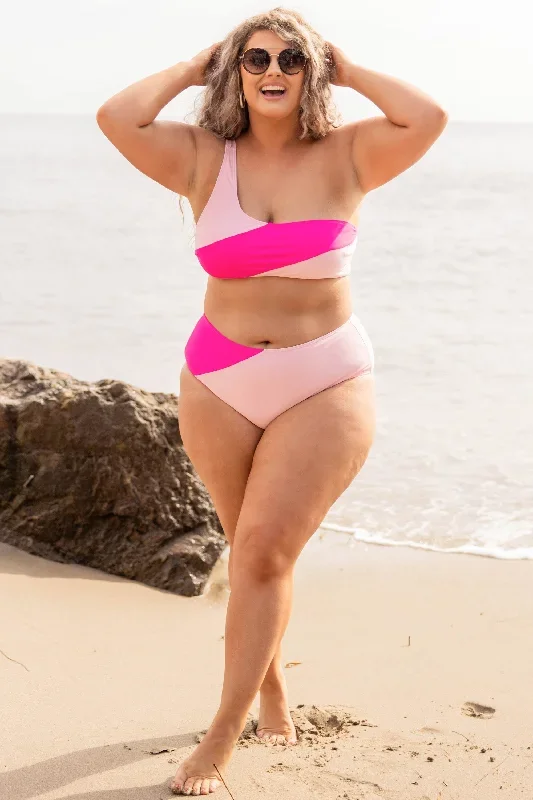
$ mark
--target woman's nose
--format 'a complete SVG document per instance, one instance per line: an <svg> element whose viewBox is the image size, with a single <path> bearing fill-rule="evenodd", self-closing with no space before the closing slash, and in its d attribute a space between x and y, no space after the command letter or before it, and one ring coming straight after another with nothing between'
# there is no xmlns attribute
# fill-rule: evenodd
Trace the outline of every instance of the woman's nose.
<svg viewBox="0 0 533 800"><path fill-rule="evenodd" d="M271 54L271 58L269 66L267 70L267 75L273 74L277 74L277 75L281 74L281 70L278 63L278 54Z"/></svg>

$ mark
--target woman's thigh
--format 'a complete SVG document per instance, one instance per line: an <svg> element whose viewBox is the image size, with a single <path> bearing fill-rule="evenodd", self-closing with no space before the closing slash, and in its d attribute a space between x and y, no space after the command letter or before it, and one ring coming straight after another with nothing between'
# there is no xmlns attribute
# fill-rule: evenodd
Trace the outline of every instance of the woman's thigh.
<svg viewBox="0 0 533 800"><path fill-rule="evenodd" d="M375 429L375 397L373 375L363 375L343 382L318 393L292 407L273 420L267 427L255 450L235 534L234 557L245 553L266 558L270 553L281 557L281 563L293 563L310 537L318 528L332 505L350 484L363 466L373 441Z"/></svg>
<svg viewBox="0 0 533 800"><path fill-rule="evenodd" d="M184 365L180 375L180 391L178 399L178 414L180 431L185 451L212 499L226 536L231 544L241 507L255 449L264 431L255 425L218 397L199 381Z"/></svg>

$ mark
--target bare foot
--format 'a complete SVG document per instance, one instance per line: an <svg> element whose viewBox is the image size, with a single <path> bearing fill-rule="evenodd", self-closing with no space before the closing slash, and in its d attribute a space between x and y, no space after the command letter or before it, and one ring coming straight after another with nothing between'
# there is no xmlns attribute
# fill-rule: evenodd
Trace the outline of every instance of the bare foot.
<svg viewBox="0 0 533 800"><path fill-rule="evenodd" d="M260 711L256 734L259 739L263 742L274 744L283 744L292 745L297 744L297 734L289 711L287 687L284 675L282 673L278 684L274 686L262 686L260 693Z"/></svg>
<svg viewBox="0 0 533 800"><path fill-rule="evenodd" d="M214 763L224 778L225 769L231 758L238 736L234 732L230 734L212 733L209 730L200 743L189 757L181 763L170 785L170 789L174 794L191 795L206 795L216 790L222 783L215 768Z"/></svg>

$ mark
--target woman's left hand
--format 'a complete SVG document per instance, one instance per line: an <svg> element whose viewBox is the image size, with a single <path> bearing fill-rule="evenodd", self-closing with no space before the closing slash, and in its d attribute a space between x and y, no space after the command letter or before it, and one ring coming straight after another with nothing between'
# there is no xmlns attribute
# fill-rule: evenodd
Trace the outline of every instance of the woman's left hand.
<svg viewBox="0 0 533 800"><path fill-rule="evenodd" d="M328 41L326 43L329 49L332 62L330 83L340 86L349 86L349 69L353 64L342 50Z"/></svg>

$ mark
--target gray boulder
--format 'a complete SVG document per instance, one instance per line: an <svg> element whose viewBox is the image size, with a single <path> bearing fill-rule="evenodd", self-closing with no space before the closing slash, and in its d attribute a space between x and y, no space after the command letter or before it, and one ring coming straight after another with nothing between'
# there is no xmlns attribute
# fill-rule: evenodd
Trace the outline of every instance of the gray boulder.
<svg viewBox="0 0 533 800"><path fill-rule="evenodd" d="M185 596L201 595L212 569L227 543L207 491L185 453L179 431L177 395L147 392L116 380L103 380L93 383L77 380L67 374L19 360L0 360L0 541L53 561L82 564Z"/></svg>

